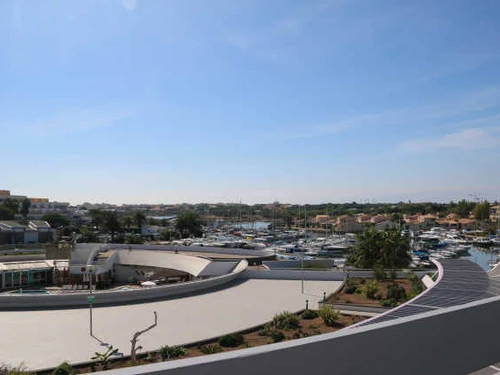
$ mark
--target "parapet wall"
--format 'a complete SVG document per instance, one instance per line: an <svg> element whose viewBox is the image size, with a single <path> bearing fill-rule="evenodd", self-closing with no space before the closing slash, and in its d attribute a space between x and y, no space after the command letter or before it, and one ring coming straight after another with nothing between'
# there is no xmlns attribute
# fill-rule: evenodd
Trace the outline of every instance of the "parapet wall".
<svg viewBox="0 0 500 375"><path fill-rule="evenodd" d="M248 264L246 260L241 260L232 273L207 279L177 284L172 284L150 288L127 290L103 291L97 291L92 294L95 298L94 306L106 306L118 304L130 304L154 300L164 299L186 294L199 292L222 286L238 278L241 273L244 272ZM76 292L78 293L64 294L28 295L4 295L0 296L0 310L48 309L57 308L80 307L84 307L88 306L87 298L90 292Z"/></svg>
<svg viewBox="0 0 500 375"><path fill-rule="evenodd" d="M282 280L303 280L326 281L344 281L346 277L346 273L342 272L313 271L307 270L302 271L290 270L271 270L267 271L263 270L248 270L240 276L244 279L259 279Z"/></svg>
<svg viewBox="0 0 500 375"><path fill-rule="evenodd" d="M335 266L335 260L326 259L324 260L313 259L315 260L289 260L267 261L263 262L263 264L270 269L298 269L305 265L306 269L310 269L311 266L320 268L329 269Z"/></svg>
<svg viewBox="0 0 500 375"><path fill-rule="evenodd" d="M368 374L372 375L403 374L441 374L450 375L470 373L500 361L500 355L495 344L497 333L500 329L500 297L495 297L490 299L401 319L389 322L385 322L292 341L207 356L107 371L102 375L158 375L162 374L175 375L212 375L227 374L250 375L271 375L283 373L285 368L286 375L321 374Z"/></svg>

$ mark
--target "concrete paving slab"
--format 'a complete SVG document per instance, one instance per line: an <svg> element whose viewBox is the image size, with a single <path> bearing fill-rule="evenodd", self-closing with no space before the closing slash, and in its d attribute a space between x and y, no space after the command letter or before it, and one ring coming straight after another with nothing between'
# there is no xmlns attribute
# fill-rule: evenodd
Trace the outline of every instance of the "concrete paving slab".
<svg viewBox="0 0 500 375"><path fill-rule="evenodd" d="M334 281L304 281L304 294L301 293L301 280L248 280L225 289L178 299L134 305L98 308L93 308L93 333L101 341L112 345L125 355L130 354L130 339L135 332L144 329L154 322L153 311L158 311L158 326L140 337L139 345L145 350L154 350L163 345L179 345L214 337L262 324L271 319L275 314L285 310L296 311L305 308L305 300L309 299L309 308L317 308L317 302L321 300L325 291L329 295L341 287L342 282ZM0 312L0 348L0 362L16 366L22 363L29 369L39 369L55 366L66 360L72 363L87 361L97 352L103 352L107 349L89 334L89 309L84 309L67 310L12 312Z"/></svg>
<svg viewBox="0 0 500 375"><path fill-rule="evenodd" d="M490 367L487 367L480 370L471 373L468 375L496 375L500 372Z"/></svg>

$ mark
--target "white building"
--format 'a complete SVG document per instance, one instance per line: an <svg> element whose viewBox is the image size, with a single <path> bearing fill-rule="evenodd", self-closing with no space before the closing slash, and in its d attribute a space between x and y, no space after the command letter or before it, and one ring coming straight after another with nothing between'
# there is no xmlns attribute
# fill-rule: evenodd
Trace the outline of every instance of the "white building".
<svg viewBox="0 0 500 375"><path fill-rule="evenodd" d="M52 202L47 198L30 198L26 196L18 195L12 195L9 190L0 190L0 205L7 199L11 199L18 202L20 207L23 200L29 199L30 203L30 207L28 217L32 219L38 219L42 218L45 214L54 212L64 214L62 215L67 215L69 206L70 204L66 202Z"/></svg>

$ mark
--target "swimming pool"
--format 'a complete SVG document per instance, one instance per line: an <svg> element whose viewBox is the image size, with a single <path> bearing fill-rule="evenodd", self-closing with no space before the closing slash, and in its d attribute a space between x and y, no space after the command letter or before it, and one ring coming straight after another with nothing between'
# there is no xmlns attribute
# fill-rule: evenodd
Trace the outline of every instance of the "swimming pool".
<svg viewBox="0 0 500 375"><path fill-rule="evenodd" d="M33 290L25 289L27 290L22 289L24 290L17 290L10 293L11 294L46 294L50 294L49 292L44 289Z"/></svg>

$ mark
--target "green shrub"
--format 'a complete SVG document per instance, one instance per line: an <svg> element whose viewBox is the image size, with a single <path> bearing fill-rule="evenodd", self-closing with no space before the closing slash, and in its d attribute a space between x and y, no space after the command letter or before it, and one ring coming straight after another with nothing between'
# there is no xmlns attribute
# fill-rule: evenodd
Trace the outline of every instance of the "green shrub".
<svg viewBox="0 0 500 375"><path fill-rule="evenodd" d="M366 280L365 279L361 279L360 282L360 284L365 284Z"/></svg>
<svg viewBox="0 0 500 375"><path fill-rule="evenodd" d="M358 290L357 286L346 286L345 291L346 294L353 294L357 292Z"/></svg>
<svg viewBox="0 0 500 375"><path fill-rule="evenodd" d="M273 341L274 343L279 342L285 339L285 335L280 331L279 330L275 330L271 332L270 337Z"/></svg>
<svg viewBox="0 0 500 375"><path fill-rule="evenodd" d="M302 319L309 320L313 319L317 317L319 317L318 316L317 312L313 310L307 309L301 315Z"/></svg>
<svg viewBox="0 0 500 375"><path fill-rule="evenodd" d="M299 321L298 316L290 312L286 311L279 314L275 315L272 321L272 326L278 329L290 330L294 329L299 328Z"/></svg>
<svg viewBox="0 0 500 375"><path fill-rule="evenodd" d="M218 353L223 351L223 350L219 345L215 344L208 344L199 348L200 350L203 354L213 354Z"/></svg>
<svg viewBox="0 0 500 375"><path fill-rule="evenodd" d="M265 328L264 328L260 330L259 329L258 334L260 336L269 336L271 332L269 329Z"/></svg>
<svg viewBox="0 0 500 375"><path fill-rule="evenodd" d="M378 263L374 265L373 270L373 275L376 280L381 280L381 281L385 280L387 276L382 265Z"/></svg>
<svg viewBox="0 0 500 375"><path fill-rule="evenodd" d="M162 360L166 360L170 359L177 358L187 355L187 349L181 346L171 346L165 345L167 346L162 346L159 350L159 354Z"/></svg>
<svg viewBox="0 0 500 375"><path fill-rule="evenodd" d="M419 294L423 291L423 286L421 281L419 277L415 274L414 273L410 273L408 279L411 281L412 285L412 295L416 295L415 296Z"/></svg>
<svg viewBox="0 0 500 375"><path fill-rule="evenodd" d="M397 302L403 302L407 300L407 296L404 287L401 286L396 283L392 283L387 286L387 294L386 299L391 299L396 301Z"/></svg>
<svg viewBox="0 0 500 375"><path fill-rule="evenodd" d="M377 284L375 280L370 280L372 281L367 282L364 287L364 292L368 299L375 299L375 295L377 294L378 290Z"/></svg>
<svg viewBox="0 0 500 375"><path fill-rule="evenodd" d="M97 360L100 366L101 365L103 369L103 370L107 370L109 365L112 361L114 356L119 350L118 348L114 348L113 345L110 345L105 352L101 353L97 352L95 352L95 356L91 357L92 360Z"/></svg>
<svg viewBox="0 0 500 375"><path fill-rule="evenodd" d="M334 308L329 305L324 305L318 312L318 314L327 326L331 326L335 324L335 323L338 319L340 315L338 311L333 309Z"/></svg>
<svg viewBox="0 0 500 375"><path fill-rule="evenodd" d="M27 371L23 363L16 367L11 367L7 365L3 364L0 364L0 374L3 375L34 375L34 373Z"/></svg>
<svg viewBox="0 0 500 375"><path fill-rule="evenodd" d="M73 374L73 370L70 364L69 363L65 361L56 367L52 373L54 375L69 375Z"/></svg>
<svg viewBox="0 0 500 375"><path fill-rule="evenodd" d="M385 299L387 300L382 300L380 303L381 306L386 307L395 307L399 304L393 299Z"/></svg>
<svg viewBox="0 0 500 375"><path fill-rule="evenodd" d="M356 282L349 278L347 278L346 281L344 290L346 294L353 294L357 292L358 290L358 286L356 283ZM362 279L363 284L364 283L364 279Z"/></svg>
<svg viewBox="0 0 500 375"><path fill-rule="evenodd" d="M222 347L236 347L242 344L244 340L243 341L243 336L240 334L228 334L221 336L218 341L218 344Z"/></svg>

